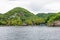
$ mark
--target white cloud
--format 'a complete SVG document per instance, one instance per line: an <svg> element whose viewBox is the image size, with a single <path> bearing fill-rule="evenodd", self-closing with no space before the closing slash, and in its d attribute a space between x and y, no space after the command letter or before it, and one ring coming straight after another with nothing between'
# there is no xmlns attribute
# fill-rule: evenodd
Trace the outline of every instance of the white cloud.
<svg viewBox="0 0 60 40"><path fill-rule="evenodd" d="M18 1L0 1L0 13L4 13L10 10L15 7L20 7L27 8L27 7L29 3L29 2L20 1L22 2Z"/></svg>
<svg viewBox="0 0 60 40"><path fill-rule="evenodd" d="M30 6L29 7L31 8L32 11L34 11L34 12L38 13L38 12L54 12L54 10L56 10L56 9L52 10L51 9L47 9L46 5L51 7L48 8L53 7L54 4L56 7L57 3L60 4L60 3L58 3L58 2L60 2L60 0L39 0L38 1L36 0L34 2L31 2ZM53 5L52 4L53 3ZM57 2L57 3L56 2ZM60 7L59 8L60 8Z"/></svg>
<svg viewBox="0 0 60 40"><path fill-rule="evenodd" d="M60 10L60 2L54 2L44 5L42 9L41 8L42 12L59 12Z"/></svg>
<svg viewBox="0 0 60 40"><path fill-rule="evenodd" d="M0 0L0 13L4 13L10 10L15 7L22 7L29 10L30 11L36 14L36 13L41 12L55 12L60 11L60 7L59 3L60 5L60 0Z"/></svg>

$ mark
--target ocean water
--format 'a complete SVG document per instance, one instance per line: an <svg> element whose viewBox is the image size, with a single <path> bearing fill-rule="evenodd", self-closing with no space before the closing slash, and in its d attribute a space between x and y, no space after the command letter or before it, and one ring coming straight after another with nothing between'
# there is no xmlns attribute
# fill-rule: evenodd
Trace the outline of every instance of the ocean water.
<svg viewBox="0 0 60 40"><path fill-rule="evenodd" d="M0 30L0 40L60 40L60 27L53 27L41 26L23 26L25 27L19 26L13 26L5 27L7 26L2 27L1 25Z"/></svg>

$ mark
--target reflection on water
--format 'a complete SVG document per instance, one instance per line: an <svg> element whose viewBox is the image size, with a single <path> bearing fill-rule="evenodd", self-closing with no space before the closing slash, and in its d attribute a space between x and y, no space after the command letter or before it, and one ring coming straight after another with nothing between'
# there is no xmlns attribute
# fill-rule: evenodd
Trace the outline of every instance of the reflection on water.
<svg viewBox="0 0 60 40"><path fill-rule="evenodd" d="M44 26L40 27L41 26L33 27L28 26L26 27L0 27L0 40L60 40L60 27L42 27Z"/></svg>

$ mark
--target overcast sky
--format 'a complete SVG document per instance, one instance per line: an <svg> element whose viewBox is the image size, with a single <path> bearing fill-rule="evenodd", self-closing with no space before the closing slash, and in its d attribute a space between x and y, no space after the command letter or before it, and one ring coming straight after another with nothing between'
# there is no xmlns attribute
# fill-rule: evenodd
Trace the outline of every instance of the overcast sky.
<svg viewBox="0 0 60 40"><path fill-rule="evenodd" d="M44 13L51 12L59 12L60 10L60 0L0 0L0 13L4 13L14 8L15 7L22 7L26 9L35 14L39 13L40 12L46 12Z"/></svg>

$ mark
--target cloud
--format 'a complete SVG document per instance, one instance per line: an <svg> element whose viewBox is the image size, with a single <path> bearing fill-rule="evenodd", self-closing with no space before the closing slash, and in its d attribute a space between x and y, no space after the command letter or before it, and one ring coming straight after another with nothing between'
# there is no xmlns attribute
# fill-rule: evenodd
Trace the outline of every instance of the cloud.
<svg viewBox="0 0 60 40"><path fill-rule="evenodd" d="M7 0L10 1L27 1L25 0Z"/></svg>
<svg viewBox="0 0 60 40"><path fill-rule="evenodd" d="M51 3L44 5L42 9L40 11L42 10L42 12L59 12L60 10L60 2L51 2Z"/></svg>
<svg viewBox="0 0 60 40"><path fill-rule="evenodd" d="M60 0L0 0L0 13L4 13L10 10L15 7L22 7L36 14L36 13L41 12L55 12L60 11L59 9L60 9L59 3L60 5Z"/></svg>
<svg viewBox="0 0 60 40"><path fill-rule="evenodd" d="M21 1L22 2L18 1L6 1L8 0L4 1L3 0L1 1L0 2L0 13L4 13L14 8L15 7L20 7L27 8L27 5L30 3L26 1L27 2Z"/></svg>
<svg viewBox="0 0 60 40"><path fill-rule="evenodd" d="M42 8L47 4L52 2L54 0L40 0L36 1L38 0L33 0L30 4L29 6L30 10L37 13L43 11Z"/></svg>

